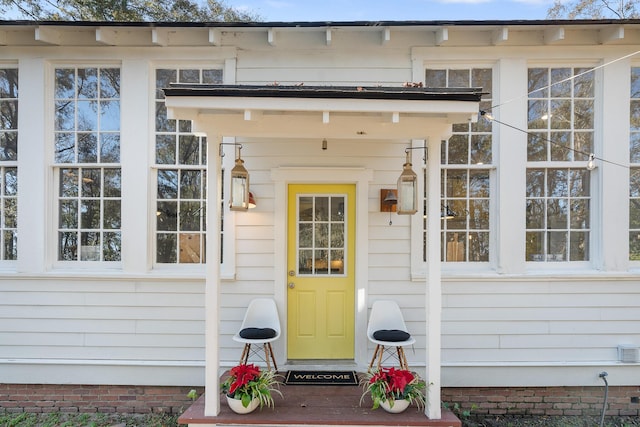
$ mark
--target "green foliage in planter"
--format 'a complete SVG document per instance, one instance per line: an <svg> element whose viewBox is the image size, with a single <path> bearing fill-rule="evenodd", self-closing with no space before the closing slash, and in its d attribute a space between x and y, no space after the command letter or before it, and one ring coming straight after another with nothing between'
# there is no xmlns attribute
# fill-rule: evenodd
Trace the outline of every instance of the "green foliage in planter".
<svg viewBox="0 0 640 427"><path fill-rule="evenodd" d="M272 392L281 393L276 387L279 384L276 373L269 371L261 371L259 367L253 364L241 364L231 368L230 375L221 385L221 392L229 397L240 400L245 408L249 406L250 402L256 397L259 401L260 407L266 406L269 407L274 407Z"/></svg>
<svg viewBox="0 0 640 427"><path fill-rule="evenodd" d="M424 407L426 401L424 393L427 384L418 375L406 370L397 370L394 368L385 368L383 367L379 370L375 370L369 373L362 379L361 383L364 389L360 403L367 394L370 394L373 401L373 409L377 409L382 401L388 401L391 408L396 400L408 400L410 404L415 403L419 410Z"/></svg>

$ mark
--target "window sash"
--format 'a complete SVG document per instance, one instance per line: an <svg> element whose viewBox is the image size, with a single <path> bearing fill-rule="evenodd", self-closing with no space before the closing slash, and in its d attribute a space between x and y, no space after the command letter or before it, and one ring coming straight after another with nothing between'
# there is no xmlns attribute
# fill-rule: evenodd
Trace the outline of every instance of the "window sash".
<svg viewBox="0 0 640 427"><path fill-rule="evenodd" d="M53 167L54 181L57 194L55 216L57 247L57 259L59 263L90 262L120 265L122 253L122 230L120 146L120 68L112 66L58 66L54 72L54 162Z"/></svg>
<svg viewBox="0 0 640 427"><path fill-rule="evenodd" d="M640 67L631 67L630 74L630 114L629 121L630 131L629 154L630 169L629 176L629 261L640 261Z"/></svg>
<svg viewBox="0 0 640 427"><path fill-rule="evenodd" d="M17 232L18 222L17 211L18 185L18 169L17 165L18 155L18 117L19 91L18 68L13 66L2 66L0 70L0 261L16 261L18 256L17 245Z"/></svg>
<svg viewBox="0 0 640 427"><path fill-rule="evenodd" d="M456 217L450 218L442 217L440 234L441 242L441 261L446 262L471 263L486 263L490 262L491 242L491 172L493 160L492 140L493 124L483 116L477 122L454 124L452 136L441 144L441 210L449 209L456 213ZM444 68L426 68L425 73L425 84L429 87L482 87L486 93L482 96L480 110L490 110L492 102L493 71L491 67ZM426 263L426 220L423 220L423 259ZM426 217L426 201L423 207ZM425 175L425 192L427 187ZM426 192L423 199L427 200Z"/></svg>
<svg viewBox="0 0 640 427"><path fill-rule="evenodd" d="M595 77L588 67L569 67L532 67L528 68L527 163L525 245L525 258L526 262L548 263L589 261L591 243L591 173L585 166L594 148L595 96Z"/></svg>
<svg viewBox="0 0 640 427"><path fill-rule="evenodd" d="M121 211L121 176L119 167L83 166L70 165L55 168L55 183L59 191L56 216L58 247L57 260L63 262L86 261L120 262L122 250Z"/></svg>
<svg viewBox="0 0 640 427"><path fill-rule="evenodd" d="M170 83L197 83L217 84L222 83L222 67L158 67L155 73L155 128L154 167L156 189L153 249L155 266L170 265L204 264L206 260L206 186L207 142L206 138L193 133L190 120L174 120L167 117L162 88L169 87ZM224 215L221 219L221 248L224 241L224 224L225 220ZM224 255L221 250L221 263Z"/></svg>

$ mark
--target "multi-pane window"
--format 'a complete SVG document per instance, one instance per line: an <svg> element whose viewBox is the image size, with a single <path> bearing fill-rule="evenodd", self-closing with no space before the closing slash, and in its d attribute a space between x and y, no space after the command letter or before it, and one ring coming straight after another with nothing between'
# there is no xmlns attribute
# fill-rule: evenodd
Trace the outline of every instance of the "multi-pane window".
<svg viewBox="0 0 640 427"><path fill-rule="evenodd" d="M490 170L492 163L492 123L482 116L477 122L454 124L452 137L441 144L441 191L442 227L441 231L442 247L441 260L448 262L488 262L490 254ZM481 87L484 93L480 105L481 110L491 110L492 70L488 68L472 68L468 69L426 69L426 87Z"/></svg>
<svg viewBox="0 0 640 427"><path fill-rule="evenodd" d="M630 113L630 171L629 228L629 259L633 261L640 261L640 67L631 67Z"/></svg>
<svg viewBox="0 0 640 427"><path fill-rule="evenodd" d="M587 68L561 67L557 68L528 68L528 128L526 186L526 260L539 262L588 261L590 256L590 172L586 166L594 145L594 112L595 82L594 73Z"/></svg>
<svg viewBox="0 0 640 427"><path fill-rule="evenodd" d="M55 106L54 129L55 151L55 167L58 196L57 216L58 234L58 261L121 261L121 178L120 155L120 69L113 67L65 67L55 69L54 102Z"/></svg>
<svg viewBox="0 0 640 427"><path fill-rule="evenodd" d="M298 233L297 239L298 275L344 275L344 257L346 249L345 232L345 215L346 197L341 195L325 196L305 196L298 196Z"/></svg>
<svg viewBox="0 0 640 427"><path fill-rule="evenodd" d="M0 260L17 260L17 198L18 194L17 177L18 103L18 68L0 68L0 243Z"/></svg>
<svg viewBox="0 0 640 427"><path fill-rule="evenodd" d="M205 262L206 214L206 181L207 147L206 138L193 134L190 120L171 120L167 118L163 88L169 87L170 83L197 83L217 84L222 83L222 70L195 68L175 69L156 69L155 166L157 173L156 228L155 262L163 264L196 264Z"/></svg>

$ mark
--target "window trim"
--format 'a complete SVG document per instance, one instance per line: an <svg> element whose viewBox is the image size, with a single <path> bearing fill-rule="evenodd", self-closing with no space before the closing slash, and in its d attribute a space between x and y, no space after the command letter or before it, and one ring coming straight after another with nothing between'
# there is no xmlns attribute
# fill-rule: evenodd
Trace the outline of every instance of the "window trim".
<svg viewBox="0 0 640 427"><path fill-rule="evenodd" d="M214 69L222 71L222 84L227 83L229 68L226 59L210 61L159 61L151 63L149 83L150 98L149 163L151 171L149 175L149 213L148 217L149 227L149 249L151 269L161 271L190 272L204 274L206 266L206 259L198 263L157 263L157 226L155 213L158 200L157 195L157 178L158 170L165 169L177 169L184 170L188 169L209 171L208 163L219 153L216 138L212 135L199 135L192 130L191 134L195 134L200 137L206 137L206 143L207 163L198 165L160 164L156 162L156 116L156 72L161 69L178 71L196 69L200 70L209 69ZM234 256L224 256L223 261L220 265L220 274L222 279L234 279L235 273L235 224L229 210L226 206L223 215L225 225L222 254L233 254ZM221 172L228 174L230 169L228 156L223 156L222 161L222 167ZM204 200L208 210L210 208L210 204L204 193ZM208 228L201 233L205 236L212 231ZM224 176L224 182L228 182L228 176ZM206 255L206 242L203 250ZM226 136L223 141L227 142ZM205 186L206 182L201 183Z"/></svg>
<svg viewBox="0 0 640 427"><path fill-rule="evenodd" d="M498 192L497 171L499 160L494 152L492 156L492 164L482 167L490 171L490 187L492 194L489 199L490 220L489 225L489 260L481 262L440 262L442 273L451 276L459 274L486 274L496 271L497 258L499 252L497 236L499 224L497 217L497 196ZM491 73L492 93L490 98L493 104L497 101L499 93L499 59L483 60L476 61L472 60L459 61L454 59L435 62L428 60L426 53L420 62L420 67L414 70L420 73L419 81L424 81L427 69L440 70L455 70L490 69ZM425 279L428 266L424 259L423 236L426 231L423 215L414 215L411 224L411 276L412 280L421 282ZM420 194L424 194L424 188L428 176L425 165L423 169L424 179L418 180ZM492 126L491 135L493 149L498 139L498 133L497 126ZM440 150L436 153L428 153L436 156L440 159ZM469 164L459 166L468 169ZM414 165L419 164L414 157ZM440 239L442 230L437 233ZM441 169L443 165L438 161ZM413 232L413 230L420 230L420 232Z"/></svg>

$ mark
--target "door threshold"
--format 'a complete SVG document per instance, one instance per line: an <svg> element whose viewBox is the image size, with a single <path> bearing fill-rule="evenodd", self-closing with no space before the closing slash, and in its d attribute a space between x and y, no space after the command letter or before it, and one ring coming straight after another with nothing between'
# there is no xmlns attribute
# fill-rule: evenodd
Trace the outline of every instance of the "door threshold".
<svg viewBox="0 0 640 427"><path fill-rule="evenodd" d="M289 359L282 368L285 370L310 370L323 371L346 370L357 370L357 365L353 359Z"/></svg>

